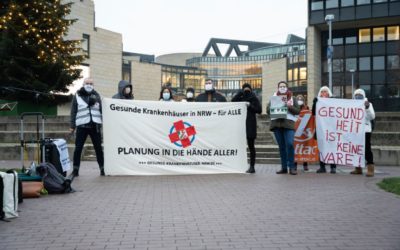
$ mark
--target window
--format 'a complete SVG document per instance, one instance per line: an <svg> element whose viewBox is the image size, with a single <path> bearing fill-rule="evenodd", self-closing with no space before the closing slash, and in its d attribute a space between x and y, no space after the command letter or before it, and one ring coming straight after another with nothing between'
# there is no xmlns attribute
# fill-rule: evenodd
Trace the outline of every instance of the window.
<svg viewBox="0 0 400 250"><path fill-rule="evenodd" d="M326 9L334 8L338 8L338 0L326 0Z"/></svg>
<svg viewBox="0 0 400 250"><path fill-rule="evenodd" d="M82 49L85 55L89 58L90 52L90 35L86 34L83 34L83 38L81 42Z"/></svg>
<svg viewBox="0 0 400 250"><path fill-rule="evenodd" d="M385 63L385 57L383 56L379 56L377 57L373 57L373 70L384 70L385 68L384 61Z"/></svg>
<svg viewBox="0 0 400 250"><path fill-rule="evenodd" d="M293 70L291 69L289 69L288 72L288 81L292 81L293 80L293 76L292 73L293 75Z"/></svg>
<svg viewBox="0 0 400 250"><path fill-rule="evenodd" d="M335 45L342 45L343 43L343 38L333 38L332 40L332 44Z"/></svg>
<svg viewBox="0 0 400 250"><path fill-rule="evenodd" d="M387 40L399 40L399 26L390 26L388 27L387 28Z"/></svg>
<svg viewBox="0 0 400 250"><path fill-rule="evenodd" d="M323 1L313 0L311 4L311 9L312 11L317 10L322 10L323 8Z"/></svg>
<svg viewBox="0 0 400 250"><path fill-rule="evenodd" d="M387 69L400 69L400 59L399 55L388 55L387 58Z"/></svg>
<svg viewBox="0 0 400 250"><path fill-rule="evenodd" d="M356 72L357 68L357 58L346 58L346 62L345 60L346 66L346 71L355 70Z"/></svg>
<svg viewBox="0 0 400 250"><path fill-rule="evenodd" d="M379 27L377 28L373 28L373 40L374 42L385 41L385 28L383 27Z"/></svg>
<svg viewBox="0 0 400 250"><path fill-rule="evenodd" d="M301 69L300 67L300 80L306 80L307 78L307 69L306 67L302 67Z"/></svg>
<svg viewBox="0 0 400 250"><path fill-rule="evenodd" d="M370 38L370 29L360 29L359 32L359 43L367 43L371 41Z"/></svg>
<svg viewBox="0 0 400 250"><path fill-rule="evenodd" d="M350 37L346 37L345 40L346 44L353 44L357 43L357 37L356 36L352 36Z"/></svg>
<svg viewBox="0 0 400 250"><path fill-rule="evenodd" d="M341 6L344 7L350 6L354 6L354 0L342 0L341 2Z"/></svg>
<svg viewBox="0 0 400 250"><path fill-rule="evenodd" d="M370 4L370 0L357 0L357 5L361 5Z"/></svg>
<svg viewBox="0 0 400 250"><path fill-rule="evenodd" d="M334 59L332 63L332 67L333 67L332 71L335 72L343 72L343 59Z"/></svg>
<svg viewBox="0 0 400 250"><path fill-rule="evenodd" d="M387 2L387 0L373 0L374 3L378 3Z"/></svg>
<svg viewBox="0 0 400 250"><path fill-rule="evenodd" d="M370 57L360 57L359 60L359 70L362 71L369 71L371 69L370 62Z"/></svg>

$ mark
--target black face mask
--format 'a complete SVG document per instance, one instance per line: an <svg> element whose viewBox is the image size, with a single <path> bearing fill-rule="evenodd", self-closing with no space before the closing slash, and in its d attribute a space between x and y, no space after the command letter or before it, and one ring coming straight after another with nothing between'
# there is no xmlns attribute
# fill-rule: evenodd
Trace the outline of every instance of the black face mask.
<svg viewBox="0 0 400 250"><path fill-rule="evenodd" d="M243 95L246 96L246 97L251 95L251 91L245 90L247 91L243 91Z"/></svg>

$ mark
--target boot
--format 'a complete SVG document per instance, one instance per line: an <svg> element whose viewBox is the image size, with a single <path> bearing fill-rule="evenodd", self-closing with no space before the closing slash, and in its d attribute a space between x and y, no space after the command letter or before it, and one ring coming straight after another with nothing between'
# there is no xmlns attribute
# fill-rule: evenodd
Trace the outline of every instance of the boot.
<svg viewBox="0 0 400 250"><path fill-rule="evenodd" d="M303 162L303 167L304 171L308 171L309 170L308 165L308 164L306 161L304 164Z"/></svg>
<svg viewBox="0 0 400 250"><path fill-rule="evenodd" d="M367 167L367 172L366 176L369 177L373 177L374 175L374 164L368 164Z"/></svg>
<svg viewBox="0 0 400 250"><path fill-rule="evenodd" d="M332 174L336 174L336 167L332 167L331 165L330 173Z"/></svg>
<svg viewBox="0 0 400 250"><path fill-rule="evenodd" d="M362 175L362 168L360 167L355 167L355 169L354 170L350 172L350 174L357 175Z"/></svg>
<svg viewBox="0 0 400 250"><path fill-rule="evenodd" d="M79 175L79 167L75 166L73 168L73 172L70 174L73 175L74 177L78 177Z"/></svg>
<svg viewBox="0 0 400 250"><path fill-rule="evenodd" d="M318 173L326 173L326 169L325 166L320 166L320 168L315 172Z"/></svg>
<svg viewBox="0 0 400 250"><path fill-rule="evenodd" d="M105 176L105 174L104 167L100 167L100 176Z"/></svg>
<svg viewBox="0 0 400 250"><path fill-rule="evenodd" d="M250 166L248 170L247 169L246 173L252 173L250 174L255 173L255 169L254 166Z"/></svg>
<svg viewBox="0 0 400 250"><path fill-rule="evenodd" d="M278 171L277 170L276 174L287 174L288 172L288 170L286 169L282 169Z"/></svg>

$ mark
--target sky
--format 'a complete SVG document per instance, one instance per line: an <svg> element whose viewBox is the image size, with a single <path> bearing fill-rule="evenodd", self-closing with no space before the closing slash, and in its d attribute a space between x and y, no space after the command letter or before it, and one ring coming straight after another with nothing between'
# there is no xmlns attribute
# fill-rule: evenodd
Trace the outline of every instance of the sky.
<svg viewBox="0 0 400 250"><path fill-rule="evenodd" d="M265 42L284 43L289 33L304 37L307 24L307 0L302 0L94 0L95 7L96 27L102 28L121 33L123 37L123 51L149 54L157 56L165 54L181 52L203 52L210 38L221 38Z"/></svg>

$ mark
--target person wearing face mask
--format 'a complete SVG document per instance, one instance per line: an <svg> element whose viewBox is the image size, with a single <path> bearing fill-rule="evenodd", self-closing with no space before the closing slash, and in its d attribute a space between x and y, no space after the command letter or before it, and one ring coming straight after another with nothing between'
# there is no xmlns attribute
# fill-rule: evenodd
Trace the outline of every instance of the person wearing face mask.
<svg viewBox="0 0 400 250"><path fill-rule="evenodd" d="M71 135L76 129L76 134L75 149L73 159L73 171L70 177L73 178L79 176L80 161L84 143L89 135L95 150L97 161L99 165L101 177L105 175L104 168L104 158L103 154L101 132L102 116L101 97L94 89L94 84L91 78L84 79L83 87L78 90L74 96L72 101L71 110L70 131Z"/></svg>
<svg viewBox="0 0 400 250"><path fill-rule="evenodd" d="M287 113L286 118L271 118L270 129L273 132L279 147L280 156L281 160L281 169L275 173L280 174L284 174L288 173L288 167L290 175L297 175L297 171L294 165L294 145L295 121L297 120L296 115L300 114L300 109L295 98L293 98L292 93L288 88L287 84L284 80L278 83L278 91L273 95L280 97L282 101L287 108ZM267 114L270 115L270 110L271 102L269 102L267 106Z"/></svg>
<svg viewBox="0 0 400 250"><path fill-rule="evenodd" d="M360 100L364 100L365 110L365 159L367 163L367 172L366 176L369 177L373 177L374 175L374 170L375 168L373 160L373 155L371 147L371 137L373 128L372 127L372 122L375 118L375 114L373 106L371 102L369 102L363 89L357 89L354 93L354 99ZM355 168L351 173L351 174L362 175L362 168L360 167L355 167Z"/></svg>
<svg viewBox="0 0 400 250"><path fill-rule="evenodd" d="M316 107L318 99L318 97L321 98L330 98L333 96L331 90L326 86L322 86L319 91L318 95L314 98L313 102L312 111L312 115L314 115L315 117L316 111ZM324 162L320 161L319 163L320 167L316 172L317 173L326 173L326 165ZM331 170L330 168L330 173L333 174L337 173L336 172L336 164L330 164ZM315 140L317 137L317 133L315 133Z"/></svg>
<svg viewBox="0 0 400 250"><path fill-rule="evenodd" d="M214 85L213 81L211 79L207 79L205 83L205 92L198 95L195 100L197 102L225 102L227 101L225 97L221 94L216 91Z"/></svg>
<svg viewBox="0 0 400 250"><path fill-rule="evenodd" d="M111 98L116 99L130 99L130 100L134 99L132 91L132 83L131 85L128 81L122 80L121 80L118 85L118 90L117 94L116 94Z"/></svg>
<svg viewBox="0 0 400 250"><path fill-rule="evenodd" d="M300 112L303 111L308 111L310 110L308 106L306 105L304 96L302 95L298 95L296 96L297 104L298 104L300 108ZM309 170L308 166L308 162L303 162L303 169L304 171L308 171ZM294 163L296 170L297 168L297 162Z"/></svg>
<svg viewBox="0 0 400 250"><path fill-rule="evenodd" d="M160 92L160 99L158 100L163 101L174 101L172 91L169 87L165 86L163 86Z"/></svg>
<svg viewBox="0 0 400 250"><path fill-rule="evenodd" d="M256 114L260 114L262 110L261 105L256 95L253 93L251 85L248 83L244 83L241 90L232 98L232 102L247 102L248 104L247 108L246 127L246 132L247 142L250 153L250 166L246 173L255 173L255 168L256 152L254 143L257 135L257 127Z"/></svg>
<svg viewBox="0 0 400 250"><path fill-rule="evenodd" d="M195 100L194 95L195 91L194 88L190 87L188 89L187 87L186 94L186 99L181 100L184 102L194 102Z"/></svg>

